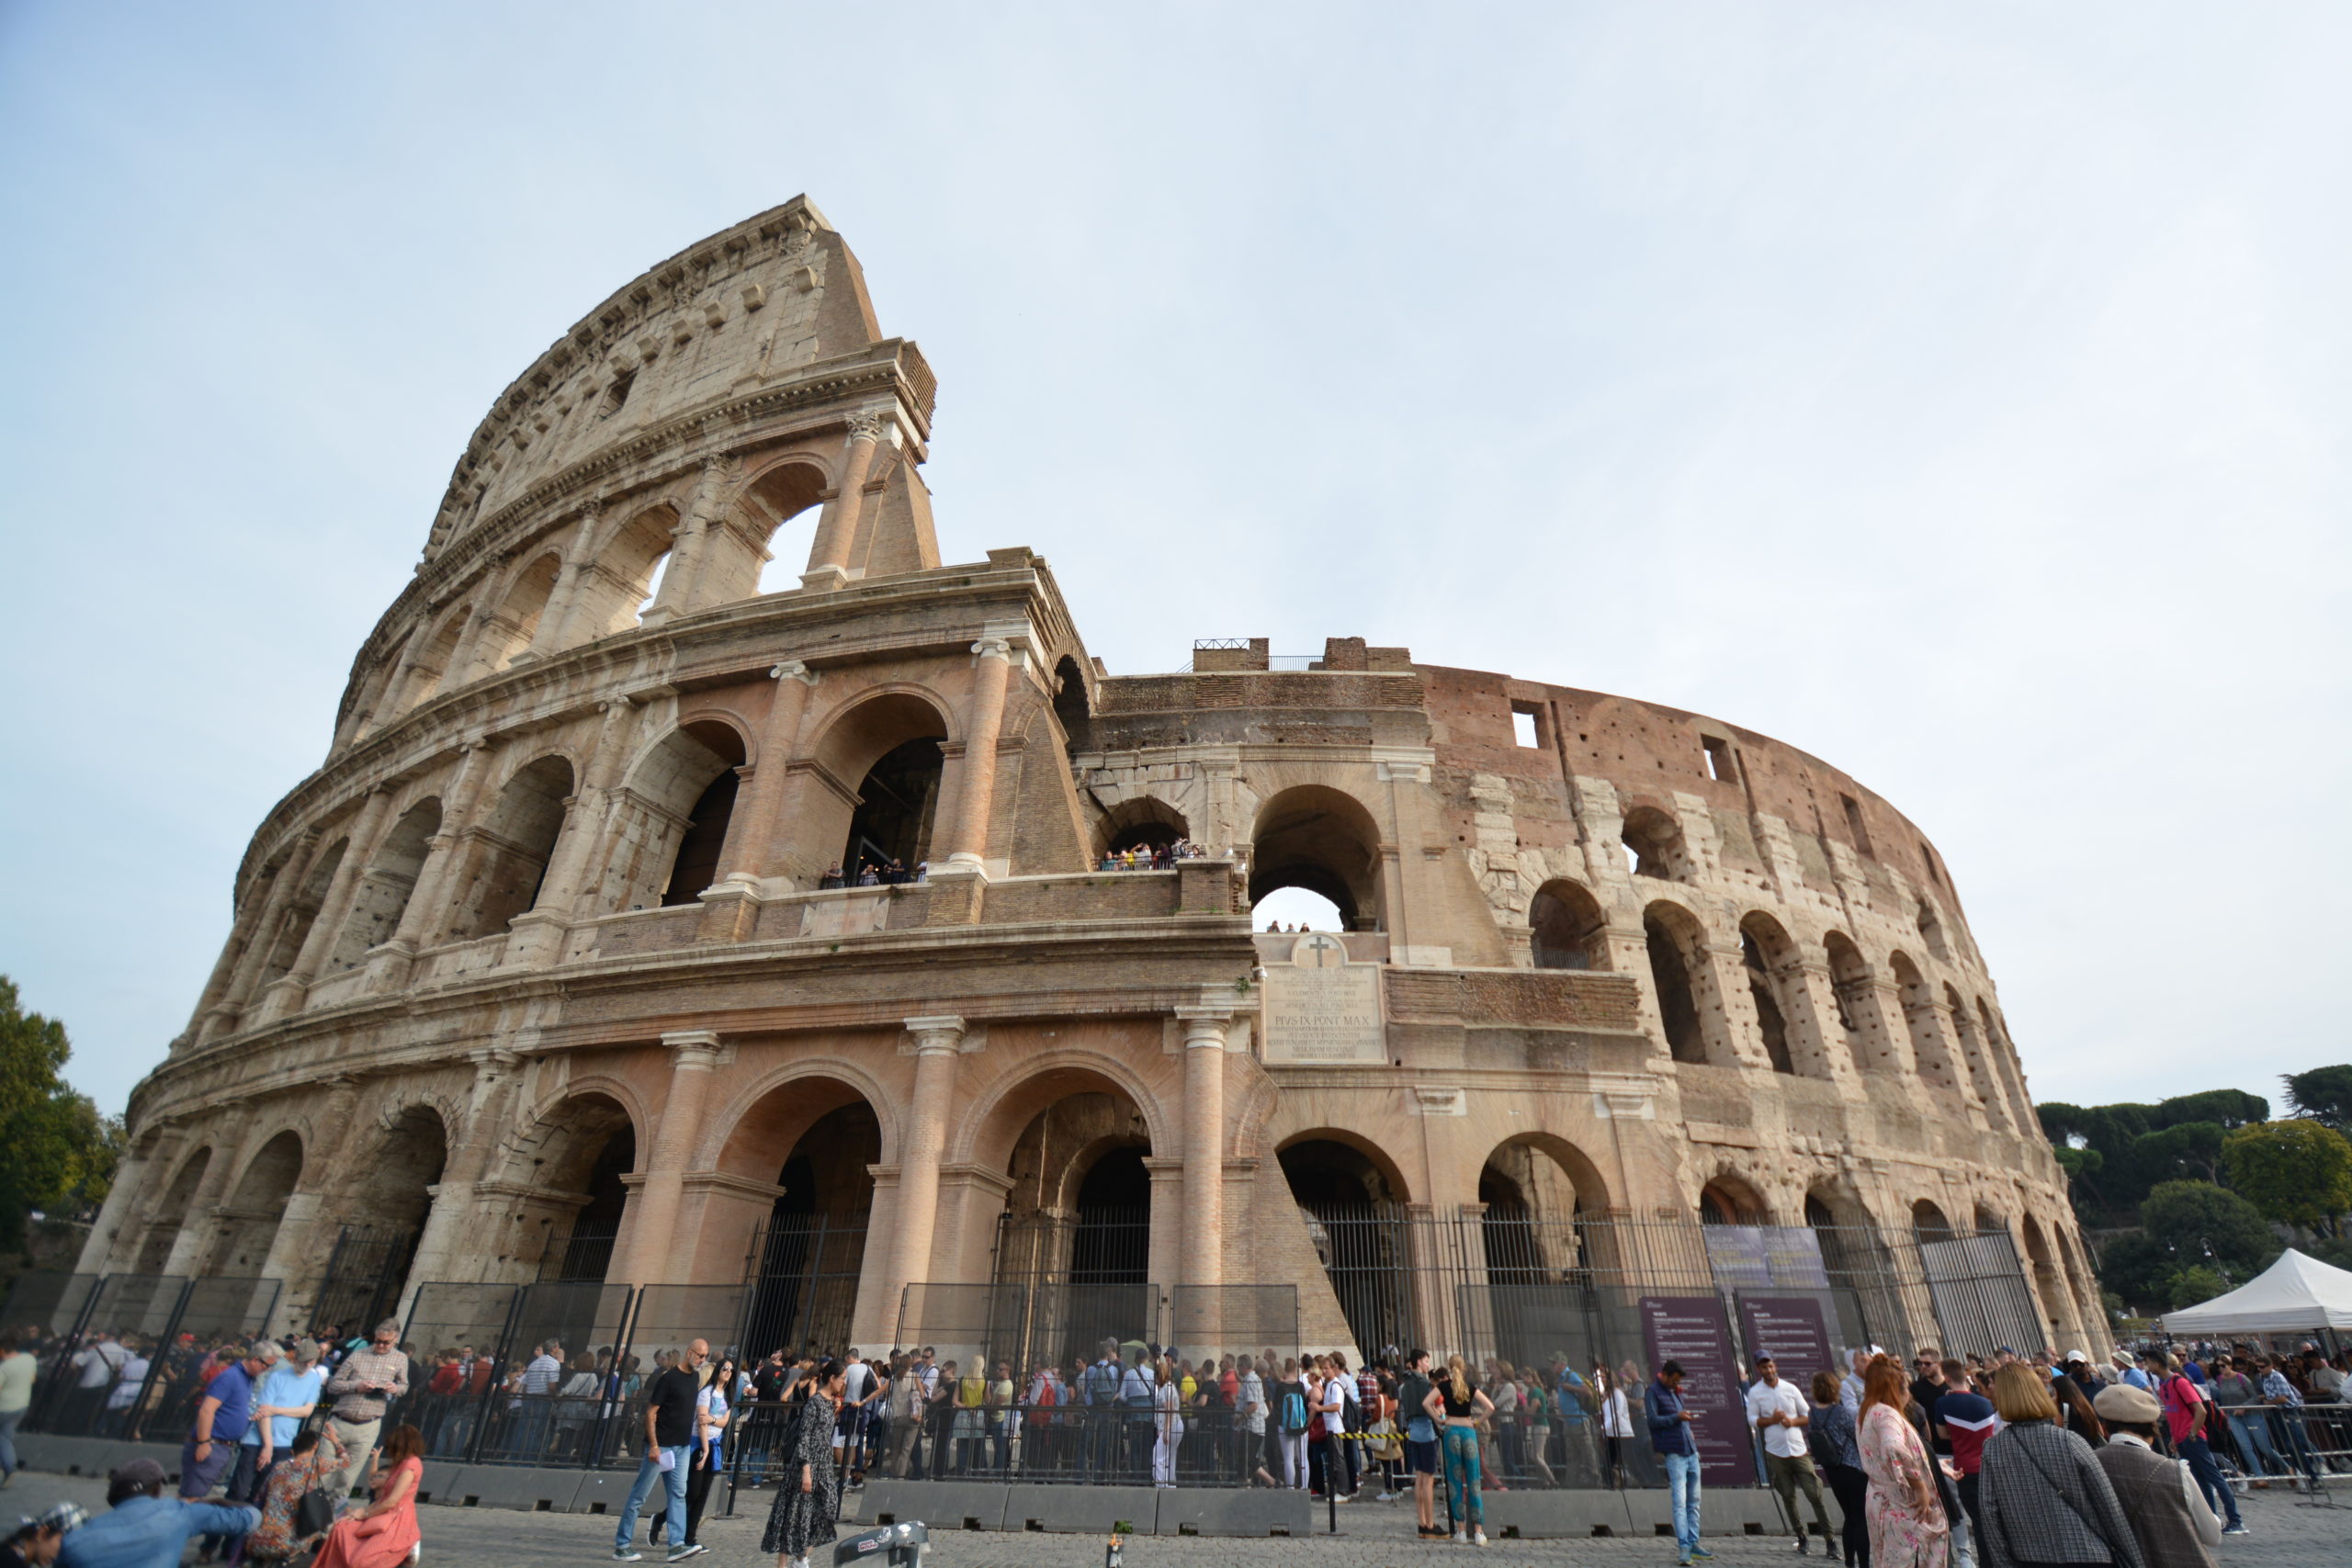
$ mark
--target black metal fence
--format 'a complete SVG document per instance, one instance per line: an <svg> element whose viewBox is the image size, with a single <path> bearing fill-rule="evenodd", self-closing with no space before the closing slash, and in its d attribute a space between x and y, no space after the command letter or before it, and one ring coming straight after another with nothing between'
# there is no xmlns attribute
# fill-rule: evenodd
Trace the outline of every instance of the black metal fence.
<svg viewBox="0 0 2352 1568"><path fill-rule="evenodd" d="M421 1234L413 1229L386 1230L369 1226L344 1226L339 1228L311 1315L312 1325L334 1325L350 1335L364 1335L393 1314Z"/></svg>
<svg viewBox="0 0 2352 1568"><path fill-rule="evenodd" d="M277 1303L278 1280L249 1277L191 1279L178 1275L33 1275L19 1278L0 1317L37 1361L35 1389L22 1426L27 1431L136 1439L176 1439L188 1426L208 1374L217 1364L213 1351L262 1333Z"/></svg>

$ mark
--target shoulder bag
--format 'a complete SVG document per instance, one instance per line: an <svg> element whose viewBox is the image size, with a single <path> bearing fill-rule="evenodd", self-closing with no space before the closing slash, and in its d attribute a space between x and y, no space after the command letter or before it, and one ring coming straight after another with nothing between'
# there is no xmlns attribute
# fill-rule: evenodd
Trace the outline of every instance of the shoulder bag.
<svg viewBox="0 0 2352 1568"><path fill-rule="evenodd" d="M2136 1543L2130 1553L2121 1551L2101 1524L2085 1513L2042 1465L2030 1448L2018 1444L2019 1450L2063 1506L2098 1540L2108 1553L2110 1565L2137 1561ZM2020 1568L2034 1568L2048 1561L2023 1556L2012 1547L2009 1555ZM2055 1564L2052 1568L2072 1568L2072 1565Z"/></svg>

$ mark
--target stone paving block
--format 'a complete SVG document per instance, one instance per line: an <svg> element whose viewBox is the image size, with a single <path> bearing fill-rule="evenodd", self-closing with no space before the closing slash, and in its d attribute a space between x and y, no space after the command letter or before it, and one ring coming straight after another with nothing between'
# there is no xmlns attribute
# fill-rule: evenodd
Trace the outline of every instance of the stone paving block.
<svg viewBox="0 0 2352 1568"><path fill-rule="evenodd" d="M1601 1530L1613 1537L1630 1536L1634 1528L1623 1493L1594 1489L1549 1491L1516 1490L1484 1494L1481 1500L1484 1526L1491 1540L1513 1535L1522 1539L1589 1539Z"/></svg>
<svg viewBox="0 0 2352 1568"><path fill-rule="evenodd" d="M1100 1486L1049 1484L1026 1484L1010 1488L1003 1528L1009 1530L1035 1529L1051 1532L1108 1533L1119 1521L1130 1522L1140 1534L1155 1530L1161 1492L1149 1486Z"/></svg>
<svg viewBox="0 0 2352 1568"><path fill-rule="evenodd" d="M866 1483L863 1512L865 1519L876 1524L921 1519L935 1533L975 1528L984 1530L1022 1528L1017 1523L1008 1524L1007 1494L1015 1489L1003 1483L937 1482L873 1479Z"/></svg>
<svg viewBox="0 0 2352 1568"><path fill-rule="evenodd" d="M1191 1532L1204 1536L1260 1537L1280 1534L1305 1536L1314 1528L1308 1495L1295 1489L1182 1488L1159 1494L1156 1533L1169 1537ZM1010 1506L1019 1508L1018 1497Z"/></svg>
<svg viewBox="0 0 2352 1568"><path fill-rule="evenodd" d="M474 1465L461 1468L450 1480L446 1500L453 1505L546 1512L571 1512L584 1473L576 1470Z"/></svg>

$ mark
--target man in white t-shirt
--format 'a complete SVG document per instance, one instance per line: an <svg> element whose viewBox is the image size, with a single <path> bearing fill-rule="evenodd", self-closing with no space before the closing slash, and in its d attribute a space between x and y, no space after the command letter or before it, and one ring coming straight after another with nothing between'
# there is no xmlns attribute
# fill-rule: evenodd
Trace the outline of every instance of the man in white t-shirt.
<svg viewBox="0 0 2352 1568"><path fill-rule="evenodd" d="M110 1438L122 1438L128 1435L132 1413L151 1371L151 1359L137 1344L126 1342L124 1348L127 1356L113 1389L107 1396L100 1427L101 1435Z"/></svg>
<svg viewBox="0 0 2352 1568"><path fill-rule="evenodd" d="M845 1484L863 1485L865 1469L864 1448L869 1419L868 1403L876 1387L874 1370L865 1362L857 1348L851 1348L847 1353L842 1405L837 1422L833 1443L837 1473L848 1470L843 1475Z"/></svg>
<svg viewBox="0 0 2352 1568"><path fill-rule="evenodd" d="M1749 1387L1746 1400L1748 1421L1762 1441L1768 1482L1780 1495L1785 1513L1798 1527L1798 1553L1806 1551L1806 1535L1794 1500L1800 1488L1809 1502L1827 1554L1833 1535L1826 1513L1819 1480L1806 1444L1805 1430L1810 1419L1810 1404L1792 1382L1780 1379L1774 1358L1766 1353L1756 1358L1757 1381Z"/></svg>

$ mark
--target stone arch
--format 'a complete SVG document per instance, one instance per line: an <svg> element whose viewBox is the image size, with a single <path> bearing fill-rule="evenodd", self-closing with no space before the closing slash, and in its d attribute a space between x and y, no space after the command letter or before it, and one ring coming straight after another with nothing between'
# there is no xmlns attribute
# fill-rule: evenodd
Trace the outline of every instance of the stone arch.
<svg viewBox="0 0 2352 1568"><path fill-rule="evenodd" d="M201 1145L182 1159L170 1182L164 1187L136 1255L132 1272L146 1275L161 1274L169 1259L181 1232L192 1217L193 1203L214 1158L219 1157L210 1144Z"/></svg>
<svg viewBox="0 0 2352 1568"><path fill-rule="evenodd" d="M772 1179L773 1174L758 1174L770 1155L794 1146L820 1119L842 1105L860 1100L875 1110L880 1140L876 1163L894 1163L902 1156L893 1094L867 1071L841 1056L801 1056L772 1070L729 1097L730 1104L741 1108L732 1118L715 1119L695 1157L695 1168L709 1168L752 1179Z"/></svg>
<svg viewBox="0 0 2352 1568"><path fill-rule="evenodd" d="M1054 665L1052 711L1063 733L1066 750L1072 754L1090 749L1091 735L1091 704L1086 675L1074 656L1064 654Z"/></svg>
<svg viewBox="0 0 2352 1568"><path fill-rule="evenodd" d="M471 829L450 923L449 937L463 942L503 933L513 919L535 908L563 826L577 776L571 760L560 752L546 752L514 769L481 827Z"/></svg>
<svg viewBox="0 0 2352 1568"><path fill-rule="evenodd" d="M567 618L567 642L591 641L632 628L638 622L639 608L652 592L657 571L670 553L678 519L676 509L666 502L639 510L591 548L590 556L575 575L575 613Z"/></svg>
<svg viewBox="0 0 2352 1568"><path fill-rule="evenodd" d="M821 504L822 497L833 486L825 468L808 454L795 454L777 458L741 485L720 520L709 526L700 581L695 585L694 602L696 607L722 604L800 586L797 570L784 581L769 582L763 572L776 557L774 539L786 524Z"/></svg>
<svg viewBox="0 0 2352 1568"><path fill-rule="evenodd" d="M476 631L469 679L484 678L502 671L530 646L548 606L562 568L561 552L549 547L526 559L511 576L495 609L486 615Z"/></svg>
<svg viewBox="0 0 2352 1568"><path fill-rule="evenodd" d="M1879 1028L1874 978L1856 942L1844 932L1832 930L1824 936L1824 946L1838 1017L1855 1069L1861 1074L1888 1071L1893 1066L1891 1043Z"/></svg>
<svg viewBox="0 0 2352 1568"><path fill-rule="evenodd" d="M1826 1076L1826 1068L1803 984L1801 957L1792 940L1775 919L1758 909L1746 914L1739 922L1743 968L1757 1019L1761 1046L1775 1071L1792 1075L1800 1071L1799 1060L1809 1076Z"/></svg>
<svg viewBox="0 0 2352 1568"><path fill-rule="evenodd" d="M526 1278L598 1280L605 1277L628 1208L627 1176L638 1173L650 1145L645 1112L628 1088L607 1077L571 1082L560 1094L539 1106L510 1142L502 1162L506 1186L513 1191L505 1235L492 1239L501 1261Z"/></svg>
<svg viewBox="0 0 2352 1568"><path fill-rule="evenodd" d="M970 1100L968 1110L950 1132L944 1159L949 1164L967 1163L1000 1171L1008 1169L1012 1149L1036 1113L1058 1100L1078 1092L1108 1092L1131 1101L1144 1120L1147 1139L1154 1148L1181 1148L1181 1130L1170 1124L1155 1091L1125 1063L1107 1054L1082 1048L1046 1052L1026 1061L1020 1069L982 1087Z"/></svg>
<svg viewBox="0 0 2352 1568"><path fill-rule="evenodd" d="M2012 1122L2019 1129L2030 1130L2039 1127L2038 1120L2022 1078L2020 1065L2013 1045L1999 1024L1987 1000L1981 995L1975 998L1975 1012L1982 1028L1987 1054L1995 1067L2000 1086L2008 1101Z"/></svg>
<svg viewBox="0 0 2352 1568"><path fill-rule="evenodd" d="M866 690L839 706L825 720L811 752L819 787L805 791L795 831L799 860L821 868L838 863L853 880L861 852L886 863L895 857L910 868L928 857L944 779L944 748L956 738L948 705L926 687L896 684Z"/></svg>
<svg viewBox="0 0 2352 1568"><path fill-rule="evenodd" d="M1596 1164L1574 1145L1551 1134L1531 1133L1506 1138L1490 1150L1480 1170L1477 1193L1486 1264L1491 1279L1527 1282L1555 1280L1579 1264L1582 1249L1577 1220L1607 1212L1611 1202L1606 1182ZM1507 1299L1495 1303L1506 1317L1518 1302Z"/></svg>
<svg viewBox="0 0 2352 1568"><path fill-rule="evenodd" d="M1148 1166L1154 1150L1172 1147L1156 1136L1152 1100L1105 1071L1068 1066L1023 1075L992 1098L976 1162L1002 1172L1008 1183L1002 1201L1006 1221L996 1265L999 1278L1066 1278L1074 1283L1130 1285L1148 1282L1154 1208Z"/></svg>
<svg viewBox="0 0 2352 1568"><path fill-rule="evenodd" d="M1933 1200L1922 1198L1912 1204L1910 1213L1912 1230L1917 1240L1923 1244L1951 1239L1956 1233L1941 1207Z"/></svg>
<svg viewBox="0 0 2352 1568"><path fill-rule="evenodd" d="M393 695L392 682L402 668L403 658L415 633L413 627L397 635L382 656L357 679L347 714L350 736L354 738L368 733L397 714L387 699Z"/></svg>
<svg viewBox="0 0 2352 1568"><path fill-rule="evenodd" d="M1325 1127L1295 1133L1277 1147L1277 1160L1304 1237L1270 1227L1259 1245L1276 1258L1287 1257L1300 1274L1302 1329L1313 1340L1342 1325L1358 1348L1406 1344L1412 1338L1419 1315L1408 1280L1413 1258L1402 1217L1408 1194L1400 1172L1385 1149L1352 1132ZM1320 1262L1324 1280L1316 1282L1306 1271ZM1309 1251L1303 1258L1295 1250L1302 1238Z"/></svg>
<svg viewBox="0 0 2352 1568"><path fill-rule="evenodd" d="M1611 967L1605 913L1594 894L1579 882L1560 877L1544 884L1532 897L1528 909L1533 966L1540 969L1606 970Z"/></svg>
<svg viewBox="0 0 2352 1568"><path fill-rule="evenodd" d="M1131 796L1108 810L1096 825L1094 856L1097 863L1105 855L1134 849L1163 849L1190 835L1187 818L1174 807L1151 795Z"/></svg>
<svg viewBox="0 0 2352 1568"><path fill-rule="evenodd" d="M1622 819L1621 839L1632 874L1660 880L1690 882L1691 861L1679 820L1658 807L1645 805L1633 807Z"/></svg>
<svg viewBox="0 0 2352 1568"><path fill-rule="evenodd" d="M401 694L394 707L396 713L403 713L423 705L441 690L459 650L472 611L470 602L449 610L415 647Z"/></svg>
<svg viewBox="0 0 2352 1568"><path fill-rule="evenodd" d="M1946 938L1940 919L1932 903L1923 897L1917 901L1915 922L1924 946L1933 958L1948 962L1951 956L1951 948Z"/></svg>
<svg viewBox="0 0 2352 1568"><path fill-rule="evenodd" d="M1943 1030L1935 1010L1934 994L1917 964L1899 948L1889 955L1889 967L1897 986L1905 1030L1918 1073L1932 1093L1959 1093L1962 1087Z"/></svg>
<svg viewBox="0 0 2352 1568"><path fill-rule="evenodd" d="M300 1180L305 1160L305 1143L300 1133L288 1127L264 1141L229 1192L222 1222L209 1261L198 1270L238 1278L258 1276L270 1252L288 1202Z"/></svg>
<svg viewBox="0 0 2352 1568"><path fill-rule="evenodd" d="M1757 1187L1747 1177L1727 1169L1720 1169L1702 1186L1693 1205L1702 1225L1760 1225L1770 1224L1770 1209Z"/></svg>
<svg viewBox="0 0 2352 1568"><path fill-rule="evenodd" d="M662 907L674 886L682 895L675 902L687 903L715 878L733 813L740 768L746 758L741 735L731 726L712 717L698 717L674 728L640 750L611 800L603 866L585 903L596 913Z"/></svg>
<svg viewBox="0 0 2352 1568"><path fill-rule="evenodd" d="M367 1156L356 1172L364 1181L367 1212L356 1216L361 1222L396 1231L421 1231L434 1201L429 1190L443 1179L451 1148L448 1116L429 1101L413 1100L379 1117Z"/></svg>
<svg viewBox="0 0 2352 1568"><path fill-rule="evenodd" d="M1716 991L1705 929L1696 915L1681 904L1663 899L1651 902L1642 914L1653 1000L1669 1054L1677 1063L1729 1065L1732 1057L1727 1042L1720 1039L1724 1012Z"/></svg>
<svg viewBox="0 0 2352 1568"><path fill-rule="evenodd" d="M1946 1013L1951 1020L1975 1092L1996 1129L2015 1130L2005 1089L1967 1005L1956 987L1947 984L1942 987Z"/></svg>
<svg viewBox="0 0 2352 1568"><path fill-rule="evenodd" d="M2021 1226L2028 1263L2045 1323L2054 1338L2064 1329L2065 1314L2074 1310L2074 1303L2061 1277L2041 1227L2030 1211L2021 1215Z"/></svg>
<svg viewBox="0 0 2352 1568"><path fill-rule="evenodd" d="M1252 906L1283 887L1300 887L1331 900L1350 931L1383 930L1382 835L1371 811L1351 795L1326 785L1305 784L1281 791L1261 803L1254 821L1249 896Z"/></svg>
<svg viewBox="0 0 2352 1568"><path fill-rule="evenodd" d="M349 909L326 966L329 971L348 970L364 961L367 952L391 940L403 918L434 838L441 829L442 807L439 796L429 796L407 808L379 842L357 883Z"/></svg>
<svg viewBox="0 0 2352 1568"><path fill-rule="evenodd" d="M1273 1153L1289 1179L1295 1168L1305 1171L1327 1152L1317 1146L1329 1145L1350 1156L1324 1162L1322 1168L1349 1173L1362 1185L1363 1202L1411 1202L1411 1189L1400 1167L1378 1142L1351 1129L1323 1126L1300 1130L1282 1137Z"/></svg>
<svg viewBox="0 0 2352 1568"><path fill-rule="evenodd" d="M1973 1224L1976 1232L2007 1232L2008 1228L2007 1222L1996 1210L1987 1203L1981 1201L1973 1205Z"/></svg>
<svg viewBox="0 0 2352 1568"><path fill-rule="evenodd" d="M291 971L327 898L345 854L351 850L347 836L339 837L310 860L299 890L264 953L258 987L266 987Z"/></svg>

